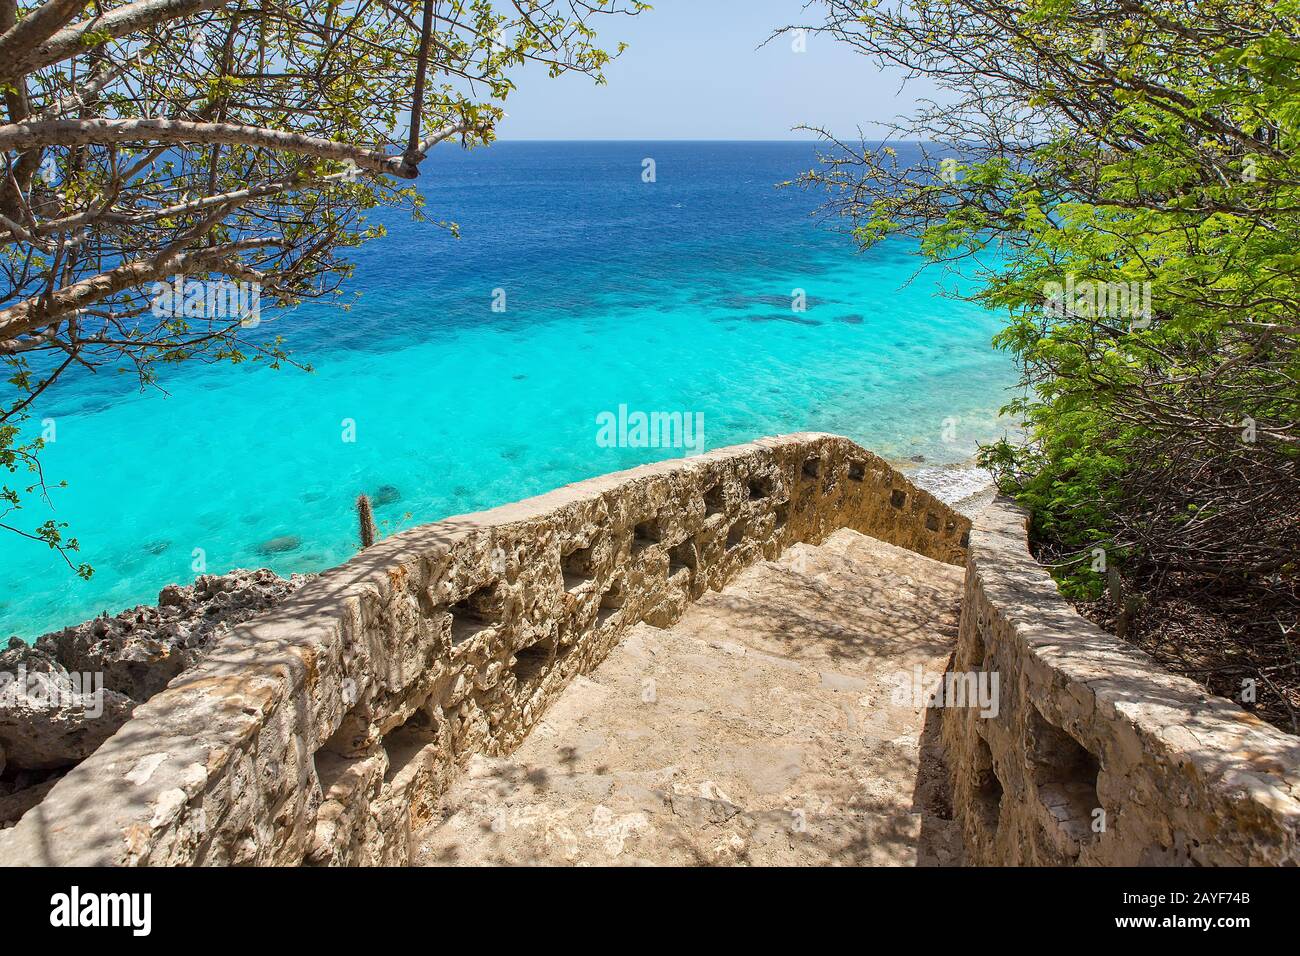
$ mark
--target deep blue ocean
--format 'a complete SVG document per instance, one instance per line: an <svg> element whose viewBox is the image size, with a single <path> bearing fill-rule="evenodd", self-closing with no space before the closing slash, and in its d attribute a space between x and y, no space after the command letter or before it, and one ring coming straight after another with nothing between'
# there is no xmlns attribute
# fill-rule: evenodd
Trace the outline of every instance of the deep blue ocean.
<svg viewBox="0 0 1300 956"><path fill-rule="evenodd" d="M601 412L702 412L707 449L800 429L840 432L894 460L923 456L928 464L960 463L1005 427L996 416L1015 377L1009 358L989 345L1000 317L939 293L960 288L964 279L922 267L910 242L891 242L864 255L813 214L825 196L776 186L816 163L812 143L505 143L474 151L435 149L419 179L431 218L459 222L462 238L387 210L388 236L359 249L349 290L362 292L349 313L315 304L261 317L314 371L190 364L165 368L160 389L141 392L131 376L105 372L66 380L46 395L34 418L56 423L56 439L43 456L47 479L69 484L52 492L53 514L33 498L13 519L28 528L51 516L69 523L96 575L84 583L51 550L0 534L0 634L33 639L45 631L154 599L165 583L192 580L199 551L210 573L266 565L282 573L319 570L345 560L357 550L353 501L361 491L377 496L381 534L518 499L590 476L684 453L682 448L606 447L596 439ZM654 159L655 183L642 181L646 158ZM792 310L794 290L803 290L807 311Z"/></svg>

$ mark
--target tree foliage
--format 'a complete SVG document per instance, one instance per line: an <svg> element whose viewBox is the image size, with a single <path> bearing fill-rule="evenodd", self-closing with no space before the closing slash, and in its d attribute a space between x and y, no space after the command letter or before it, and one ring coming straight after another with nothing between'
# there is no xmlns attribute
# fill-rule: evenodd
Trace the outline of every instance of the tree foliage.
<svg viewBox="0 0 1300 956"><path fill-rule="evenodd" d="M921 161L905 168L889 144L834 142L821 165L802 180L831 190L831 207L865 248L894 233L915 236L932 261L974 263L983 280L977 298L1010 316L996 342L1014 352L1023 371L1023 394L1007 406L1025 425L1025 441L1003 441L982 452L1004 486L1033 507L1035 532L1059 559L1066 588L1079 595L1096 593L1095 548L1151 575L1180 574L1295 594L1300 531L1300 366L1300 158L1300 4L1293 0L822 0L826 21L812 26L879 61L937 81L943 92L916 116L893 124L890 139L929 140Z"/></svg>
<svg viewBox="0 0 1300 956"><path fill-rule="evenodd" d="M155 308L150 293L156 281L223 278L259 284L262 302L289 305L308 299L336 299L351 271L346 250L383 233L365 214L378 206L402 206L423 217L420 195L410 185L428 152L442 142L473 146L490 142L520 67L535 63L551 76L577 71L599 81L612 53L597 45L594 23L603 15L636 15L645 5L631 0L156 0L0 0L0 88L7 116L0 128L0 358L9 366L9 394L0 399L0 467L32 478L27 487L3 485L0 525L66 552L77 548L55 521L27 529L15 514L27 494L46 491L39 464L42 442L23 431L34 401L70 370L125 369L149 385L161 365L186 360L281 363L288 355L280 339L250 333L245 317Z"/></svg>

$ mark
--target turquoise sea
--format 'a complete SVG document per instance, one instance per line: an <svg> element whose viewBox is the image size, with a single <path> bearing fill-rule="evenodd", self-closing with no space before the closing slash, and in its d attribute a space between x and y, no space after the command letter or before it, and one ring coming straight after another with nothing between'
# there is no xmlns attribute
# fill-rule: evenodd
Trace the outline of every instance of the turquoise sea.
<svg viewBox="0 0 1300 956"><path fill-rule="evenodd" d="M350 313L313 304L262 319L317 371L194 365L166 369L161 390L138 391L129 377L103 372L62 382L35 411L58 429L43 461L48 479L69 482L52 493L56 519L68 521L96 575L83 583L51 551L12 535L0 536L0 632L30 640L49 630L154 599L161 585L192 579L196 548L213 574L241 566L268 566L282 573L320 570L356 553L354 497L371 492L383 533L525 497L582 478L681 453L683 449L606 447L597 442L597 415L628 410L702 413L708 449L796 429L840 432L890 458L955 464L1003 430L995 415L1015 378L1010 359L989 346L1000 317L939 294L962 280L922 266L910 243L894 242L864 255L813 215L823 196L774 186L814 164L812 143L504 143L475 151L435 150L420 179L432 218L460 222L462 238L390 213L388 237L359 249L352 289L364 293ZM18 516L28 528L49 515L33 501ZM804 290L807 310L791 311L793 290ZM642 181L645 158L654 159L655 183Z"/></svg>

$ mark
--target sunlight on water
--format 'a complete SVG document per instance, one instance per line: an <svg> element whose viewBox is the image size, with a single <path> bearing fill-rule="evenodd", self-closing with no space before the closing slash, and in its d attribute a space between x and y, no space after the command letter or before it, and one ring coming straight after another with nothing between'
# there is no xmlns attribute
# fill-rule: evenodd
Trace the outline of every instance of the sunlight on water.
<svg viewBox="0 0 1300 956"><path fill-rule="evenodd" d="M167 370L162 393L140 393L110 371L68 382L36 412L57 422L57 439L44 458L47 475L70 486L52 493L58 519L68 521L96 575L89 584L76 579L53 553L9 535L0 539L0 632L31 639L47 630L155 598L162 584L189 580L196 547L213 573L239 566L268 566L282 573L323 569L356 553L353 499L369 491L383 533L525 497L579 479L683 452L679 449L599 447L596 416L618 410L702 412L708 449L797 429L840 432L890 458L924 457L929 464L961 461L1001 430L995 415L1015 377L1009 360L989 346L998 317L935 293L942 274L927 272L908 284L920 262L897 243L864 256L809 217L819 197L772 187L814 163L813 148L805 144L603 143L507 144L470 154L450 151L431 160L422 181L432 217L459 220L464 238L389 215L390 236L360 250L354 288L365 293L350 314L311 305L269 323L316 372L197 366ZM641 183L641 159L655 157L658 182ZM35 501L21 513L29 526L48 516ZM807 291L807 312L790 311L793 289ZM494 288L505 290L507 312L490 311ZM956 441L943 441L944 420L956 418ZM355 443L342 440L347 419L355 422Z"/></svg>

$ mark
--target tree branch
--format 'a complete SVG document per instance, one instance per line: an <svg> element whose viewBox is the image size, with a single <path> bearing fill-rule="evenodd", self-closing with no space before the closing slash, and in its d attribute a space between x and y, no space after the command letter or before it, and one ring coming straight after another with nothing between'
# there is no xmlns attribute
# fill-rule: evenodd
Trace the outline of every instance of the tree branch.
<svg viewBox="0 0 1300 956"><path fill-rule="evenodd" d="M362 169L406 179L418 177L418 170L406 165L402 156L390 156L360 147L306 134L236 124L204 123L165 119L117 119L89 118L33 121L0 126L0 150L25 150L48 146L80 146L138 142L190 143L240 145L260 147L345 162L350 160Z"/></svg>

